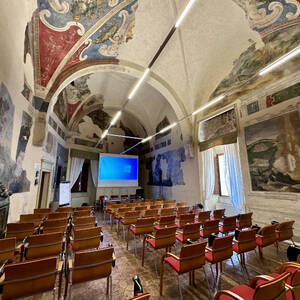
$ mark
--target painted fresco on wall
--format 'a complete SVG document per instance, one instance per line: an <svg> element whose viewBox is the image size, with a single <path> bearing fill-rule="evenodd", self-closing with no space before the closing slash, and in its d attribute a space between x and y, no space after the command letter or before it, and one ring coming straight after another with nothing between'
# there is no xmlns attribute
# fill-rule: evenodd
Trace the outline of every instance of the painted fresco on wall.
<svg viewBox="0 0 300 300"><path fill-rule="evenodd" d="M58 96L57 101L54 106L54 108L53 110L56 115L65 127L66 125L67 127L67 122L68 118L67 113L67 103L64 98L61 92Z"/></svg>
<svg viewBox="0 0 300 300"><path fill-rule="evenodd" d="M252 187L253 191L298 192L300 192L300 111L295 111L290 113L246 127L245 130L245 136Z"/></svg>
<svg viewBox="0 0 300 300"><path fill-rule="evenodd" d="M146 159L146 168L148 171L148 185L159 186L164 186L185 185L184 179L183 172L181 165L182 162L186 161L185 149L182 147L175 150L171 150L157 155L154 157L150 157Z"/></svg>
<svg viewBox="0 0 300 300"><path fill-rule="evenodd" d="M21 92L24 97L29 101L31 102L31 99L33 95L33 93L29 85L28 84L26 79L24 75L24 84L23 91Z"/></svg>
<svg viewBox="0 0 300 300"><path fill-rule="evenodd" d="M32 124L32 118L30 115L23 111L22 117L22 121L19 136L16 155L16 164L15 168L13 172L13 176L12 180L10 180L9 184L9 188L13 193L28 192L30 189L30 182L27 178L26 172L23 168L23 163L28 142L30 137Z"/></svg>
<svg viewBox="0 0 300 300"><path fill-rule="evenodd" d="M254 44L249 47L233 64L233 68L229 75L222 81L212 95L212 97L222 94L234 88L237 88L249 80L262 69L267 65L298 46L300 41L300 24L271 33L263 38L262 39L265 45L257 50ZM250 87L244 86L246 87L241 87L241 91L246 90ZM295 67L293 64L291 68Z"/></svg>
<svg viewBox="0 0 300 300"><path fill-rule="evenodd" d="M202 142L206 141L223 136L227 134L232 133L237 131L237 124L235 111L236 110L232 109L230 110L225 112L215 117L205 121L200 122L199 129L199 141Z"/></svg>
<svg viewBox="0 0 300 300"><path fill-rule="evenodd" d="M57 141L54 135L50 132L48 132L47 135L46 142L43 149L46 153L50 154L53 158L54 157L56 156L57 142Z"/></svg>

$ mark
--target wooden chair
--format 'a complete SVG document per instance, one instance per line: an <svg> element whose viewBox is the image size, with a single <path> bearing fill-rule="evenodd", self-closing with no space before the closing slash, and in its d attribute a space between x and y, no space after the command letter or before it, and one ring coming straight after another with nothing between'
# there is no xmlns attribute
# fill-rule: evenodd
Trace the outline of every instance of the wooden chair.
<svg viewBox="0 0 300 300"><path fill-rule="evenodd" d="M147 206L146 205L142 205L140 206L136 206L135 209L137 211L143 211L147 210Z"/></svg>
<svg viewBox="0 0 300 300"><path fill-rule="evenodd" d="M10 238L6 238L0 239L0 268L3 263L11 262L15 260L15 254L16 242L16 238L14 237Z"/></svg>
<svg viewBox="0 0 300 300"><path fill-rule="evenodd" d="M190 210L191 209L187 206L179 206L181 207L177 207L177 217L178 217L182 214L188 214Z"/></svg>
<svg viewBox="0 0 300 300"><path fill-rule="evenodd" d="M195 284L195 270L202 268L205 264L205 250L206 242L199 242L188 245L185 245L181 247L180 255L176 255L172 253L168 252L163 256L161 262L160 285L160 294L162 297L163 291L163 286L164 264L166 263L172 267L176 271L178 275L178 282L180 295L182 300L182 293L181 293L179 277L180 275L185 273L189 273L190 284ZM208 283L205 270L203 268L207 283ZM209 290L209 284L208 287Z"/></svg>
<svg viewBox="0 0 300 300"><path fill-rule="evenodd" d="M26 222L30 223L34 223L34 227L37 228L40 226L45 216L42 214L24 214L20 215L20 222L22 223Z"/></svg>
<svg viewBox="0 0 300 300"><path fill-rule="evenodd" d="M73 213L73 208L68 206L64 206L66 207L58 207L56 210L56 212L63 213Z"/></svg>
<svg viewBox="0 0 300 300"><path fill-rule="evenodd" d="M6 238L10 238L14 237L16 238L16 242L18 243L24 240L24 238L29 236L35 233L35 230L34 223L30 222L32 223L9 223L7 224L6 233Z"/></svg>
<svg viewBox="0 0 300 300"><path fill-rule="evenodd" d="M241 214L237 216L236 224L236 228L238 229L249 228L252 226L252 217L253 213L252 212L248 212L250 213Z"/></svg>
<svg viewBox="0 0 300 300"><path fill-rule="evenodd" d="M196 241L200 239L200 223L193 223L191 224L185 224L183 227L183 228L182 232L178 232L176 236L176 238L180 243L184 243L189 239L193 241Z"/></svg>
<svg viewBox="0 0 300 300"><path fill-rule="evenodd" d="M203 223L201 228L200 231L200 236L203 238L207 238L212 234L218 234L219 232L219 220L211 220Z"/></svg>
<svg viewBox="0 0 300 300"><path fill-rule="evenodd" d="M174 208L162 208L160 211L160 217L164 216L168 216L175 215L175 213Z"/></svg>
<svg viewBox="0 0 300 300"><path fill-rule="evenodd" d="M289 273L283 273L280 277L270 280L263 284L255 286L257 281L264 275L258 276L252 280L250 286L242 285L237 286L228 290L223 290L217 293L214 300L229 300L233 299L240 300L246 299L253 300L286 300L286 293L287 289L285 283L285 281L289 275Z"/></svg>
<svg viewBox="0 0 300 300"><path fill-rule="evenodd" d="M154 227L155 229L156 230L167 227L171 227L176 226L175 222L176 216L174 215L170 215L172 216L161 216L159 219L159 223Z"/></svg>
<svg viewBox="0 0 300 300"><path fill-rule="evenodd" d="M165 204L175 204L176 202L176 200L167 200L166 199Z"/></svg>
<svg viewBox="0 0 300 300"><path fill-rule="evenodd" d="M146 234L143 241L142 260L142 266L144 266L145 249L145 245L147 244L151 246L154 250L162 249L165 248L167 253L169 249L169 248L173 246L175 244L176 240L176 227L174 226L172 227L168 227L156 230L157 231L153 234L155 235ZM155 262L156 263L156 259ZM156 264L155 265L156 268Z"/></svg>
<svg viewBox="0 0 300 300"><path fill-rule="evenodd" d="M262 248L274 244L276 247L276 235L275 231L277 226L277 224L273 224L275 225L268 225L264 227L259 230L256 236L256 242L259 249L259 254L262 259L263 255Z"/></svg>
<svg viewBox="0 0 300 300"><path fill-rule="evenodd" d="M121 222L123 229L123 237L125 240L125 232L131 224L135 224L140 216L140 211L129 211L131 212L126 212L120 222Z"/></svg>
<svg viewBox="0 0 300 300"><path fill-rule="evenodd" d="M132 207L121 207L123 208L119 208L114 217L114 218L117 222L117 231L119 234L120 224L120 223L126 212L132 211L131 208Z"/></svg>
<svg viewBox="0 0 300 300"><path fill-rule="evenodd" d="M216 209L218 210L214 210L212 214L212 219L222 219L224 217L225 213L225 209Z"/></svg>
<svg viewBox="0 0 300 300"><path fill-rule="evenodd" d="M52 213L48 214L48 218L46 219L50 220L63 219L69 219L70 217L70 213L64 212L54 212L56 213Z"/></svg>
<svg viewBox="0 0 300 300"><path fill-rule="evenodd" d="M155 220L158 216L158 209L149 209L145 211L144 215L145 219L147 217L155 217Z"/></svg>
<svg viewBox="0 0 300 300"><path fill-rule="evenodd" d="M74 227L77 229L81 229L92 228L96 226L97 226L96 219L96 217L94 216L90 216L88 217L79 217L73 218L72 225Z"/></svg>
<svg viewBox="0 0 300 300"><path fill-rule="evenodd" d="M81 217L86 217L91 216L91 212L88 210L77 210L79 211L74 211L73 216L74 217L76 218Z"/></svg>
<svg viewBox="0 0 300 300"><path fill-rule="evenodd" d="M29 236L27 241L24 246L24 259L27 260L47 257L56 256L61 256L64 250L64 244L65 240L62 233L58 232L59 233L52 233L36 235Z"/></svg>
<svg viewBox="0 0 300 300"><path fill-rule="evenodd" d="M180 216L179 214L179 219L177 223L176 224L177 228L183 228L184 225L190 223L194 223L195 221L195 214L181 214Z"/></svg>
<svg viewBox="0 0 300 300"><path fill-rule="evenodd" d="M47 220L44 222L42 232L45 233L52 233L57 232L66 233L68 230L68 219L54 219L50 220Z"/></svg>
<svg viewBox="0 0 300 300"><path fill-rule="evenodd" d="M91 212L93 211L93 206L80 206L82 207L77 207L77 210L80 210L78 211L83 210L87 210Z"/></svg>
<svg viewBox="0 0 300 300"><path fill-rule="evenodd" d="M175 203L165 203L163 206L163 208L167 208L165 209L170 208L175 208Z"/></svg>
<svg viewBox="0 0 300 300"><path fill-rule="evenodd" d="M138 218L135 224L131 224L128 228L127 239L127 249L128 251L129 236L129 232L131 232L133 234L135 243L135 254L136 252L136 236L139 235L151 234L154 230L154 226L155 218L151 217L153 218Z"/></svg>
<svg viewBox="0 0 300 300"><path fill-rule="evenodd" d="M132 203L137 204L143 203L142 202L142 200L138 199L134 200L133 199Z"/></svg>
<svg viewBox="0 0 300 300"><path fill-rule="evenodd" d="M52 291L53 295L53 299L55 299L55 290L56 276L62 272L62 261L57 265L57 257L51 257L36 260L17 263L6 265L4 274L5 278L3 282L2 300L12 299L24 297L48 291ZM61 284L61 280L59 283L58 298L60 298Z"/></svg>
<svg viewBox="0 0 300 300"><path fill-rule="evenodd" d="M198 218L197 216L196 222L200 222L198 223L203 224L205 222L210 220L211 211L202 211L204 212L199 212L198 214Z"/></svg>
<svg viewBox="0 0 300 300"><path fill-rule="evenodd" d="M102 248L104 249L88 250L75 252L74 261L70 260L68 262L67 274L65 292L65 299L67 299L67 294L69 294L69 299L71 299L72 287L74 284L105 278L107 279L106 292L106 296L110 295L109 299L112 299L112 279L111 275L112 269L112 265L114 260L113 255L114 247Z"/></svg>
<svg viewBox="0 0 300 300"><path fill-rule="evenodd" d="M163 208L163 204L153 204L155 205L150 205L150 209L156 209L161 210Z"/></svg>
<svg viewBox="0 0 300 300"><path fill-rule="evenodd" d="M47 214L51 213L51 209L49 208L35 208L34 210L34 214Z"/></svg>
<svg viewBox="0 0 300 300"><path fill-rule="evenodd" d="M124 195L121 195L121 200L123 201L128 199L128 193L126 196L126 194L122 194Z"/></svg>
<svg viewBox="0 0 300 300"><path fill-rule="evenodd" d="M249 230L240 231L237 236L235 240L233 240L233 251L240 255L240 263L245 266L245 253L256 249L256 235L257 229L247 229Z"/></svg>
<svg viewBox="0 0 300 300"><path fill-rule="evenodd" d="M293 239L293 226L295 222L294 220L290 221L283 222L276 226L275 233L276 231L276 237L277 243L286 240L291 240L294 244Z"/></svg>
<svg viewBox="0 0 300 300"><path fill-rule="evenodd" d="M76 229L76 227L73 231L73 236L69 238L71 238L71 243L72 249L74 252L84 250L91 249L95 249L100 247L101 233L101 227L93 227L95 228L81 229Z"/></svg>
<svg viewBox="0 0 300 300"><path fill-rule="evenodd" d="M230 217L226 217L220 221L219 226L219 232L226 235L231 232L234 232L236 227L236 216L232 216Z"/></svg>
<svg viewBox="0 0 300 300"><path fill-rule="evenodd" d="M229 236L220 237L216 237L213 241L212 246L205 247L207 251L205 255L206 259L206 260L212 264L216 264L216 280L218 276L218 264L220 264L220 272L222 272L222 262L232 257L233 251L232 247L233 235L227 235Z"/></svg>
<svg viewBox="0 0 300 300"><path fill-rule="evenodd" d="M188 207L187 202L177 202L176 205L177 209L179 207L187 207L187 205Z"/></svg>

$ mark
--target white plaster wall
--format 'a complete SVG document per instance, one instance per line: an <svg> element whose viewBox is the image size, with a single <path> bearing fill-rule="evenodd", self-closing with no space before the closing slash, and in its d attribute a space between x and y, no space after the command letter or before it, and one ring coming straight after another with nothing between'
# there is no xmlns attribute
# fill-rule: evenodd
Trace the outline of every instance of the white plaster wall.
<svg viewBox="0 0 300 300"><path fill-rule="evenodd" d="M23 111L27 112L32 116L34 112L29 102L25 99L21 93L23 89L24 77L24 72L29 73L32 65L29 59L25 67L23 61L24 36L26 24L31 18L33 12L36 7L36 0L26 0L22 1L16 0L1 0L0 5L1 16L0 21L0 38L1 42L0 53L0 82L4 82L7 87L15 107L12 142L11 157L14 161L15 158ZM14 194L11 198L11 203L9 217L9 222L16 221L19 219L19 215L23 213L29 213L33 211L36 201L37 186L34 186L34 180L35 176L34 163L41 161L42 155L41 148L32 146L32 131L26 150L23 166L27 173L27 178L31 181L30 192Z"/></svg>

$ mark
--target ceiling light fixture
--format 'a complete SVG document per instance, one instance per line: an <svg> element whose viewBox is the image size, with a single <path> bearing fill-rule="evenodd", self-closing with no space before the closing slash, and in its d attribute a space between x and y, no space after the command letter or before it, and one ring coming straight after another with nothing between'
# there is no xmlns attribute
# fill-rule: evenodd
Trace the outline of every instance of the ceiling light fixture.
<svg viewBox="0 0 300 300"><path fill-rule="evenodd" d="M175 122L171 124L164 128L159 131L159 134L163 133L171 129L177 125L177 122Z"/></svg>
<svg viewBox="0 0 300 300"><path fill-rule="evenodd" d="M295 48L281 57L270 64L257 73L261 76L269 72L280 65L294 57L299 54L300 54L300 45Z"/></svg>
<svg viewBox="0 0 300 300"><path fill-rule="evenodd" d="M175 25L175 28L178 28L186 15L196 0L190 0L190 1L187 6L186 6L184 10L178 19Z"/></svg>
<svg viewBox="0 0 300 300"><path fill-rule="evenodd" d="M101 141L102 140L106 137L108 133L108 129L106 129L103 133L101 137Z"/></svg>
<svg viewBox="0 0 300 300"><path fill-rule="evenodd" d="M141 142L142 143L144 143L152 139L153 136L148 136L148 137L143 139Z"/></svg>
<svg viewBox="0 0 300 300"><path fill-rule="evenodd" d="M202 106L193 112L192 115L196 115L197 114L203 110L215 104L223 99L226 95L227 94L223 94L219 96L210 101L206 104Z"/></svg>
<svg viewBox="0 0 300 300"><path fill-rule="evenodd" d="M112 125L110 126L114 126L120 117L122 113L122 111L118 111L114 117L113 118L110 124Z"/></svg>
<svg viewBox="0 0 300 300"><path fill-rule="evenodd" d="M129 100L131 100L135 94L142 83L145 79L149 73L150 72L150 68L147 68L140 79L139 79L137 83L130 93L128 97Z"/></svg>

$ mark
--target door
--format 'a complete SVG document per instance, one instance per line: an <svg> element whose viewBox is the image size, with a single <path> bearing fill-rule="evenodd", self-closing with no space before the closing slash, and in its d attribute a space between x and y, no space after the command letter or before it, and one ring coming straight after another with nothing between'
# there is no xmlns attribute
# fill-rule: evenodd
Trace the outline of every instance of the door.
<svg viewBox="0 0 300 300"><path fill-rule="evenodd" d="M47 208L48 206L48 196L50 180L50 172L42 171L41 178L41 182L39 195L38 208Z"/></svg>

